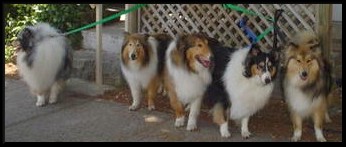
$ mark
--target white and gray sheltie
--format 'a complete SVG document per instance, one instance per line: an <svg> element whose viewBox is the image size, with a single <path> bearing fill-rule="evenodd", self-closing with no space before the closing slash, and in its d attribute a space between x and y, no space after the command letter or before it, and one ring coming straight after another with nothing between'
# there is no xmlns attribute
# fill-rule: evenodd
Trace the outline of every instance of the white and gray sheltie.
<svg viewBox="0 0 346 147"><path fill-rule="evenodd" d="M121 52L121 69L124 76L130 88L133 101L132 100L132 104L129 108L129 110L135 110L139 108L141 100L142 95L142 91L146 91L146 95L148 99L148 109L151 110L155 109L154 100L156 96L158 89L162 83L165 52L167 48L168 44L172 38L168 35L164 34L154 34L150 35L146 34L132 33L132 34L125 32L125 34Z"/></svg>
<svg viewBox="0 0 346 147"><path fill-rule="evenodd" d="M248 129L249 118L258 111L263 108L268 101L274 88L274 83L273 81L276 77L279 59L279 55L277 51L263 52L256 46L249 47L238 49L226 47L219 43L214 43L211 48L215 57L215 66L213 72L213 79L212 84L210 84L206 92L206 100L213 105L212 111L213 117L213 121L220 126L220 133L222 137L230 137L230 133L228 129L228 119L229 117L234 120L241 123L241 134L243 138L248 138L251 134Z"/></svg>
<svg viewBox="0 0 346 147"><path fill-rule="evenodd" d="M301 139L302 131L302 123L305 118L312 117L314 124L315 134L317 141L327 141L323 135L322 129L323 121L330 121L330 119L327 110L328 100L328 96L331 90L331 77L330 73L331 71L330 66L326 59L322 55L322 51L317 37L313 32L307 31L302 31L294 37L287 47L284 53L284 66L282 71L283 81L282 83L283 93L289 109L294 131L291 140L294 141L298 141Z"/></svg>
<svg viewBox="0 0 346 147"><path fill-rule="evenodd" d="M212 53L208 45L208 40L205 34L198 33L191 34L180 35L174 40L170 44L166 52L166 61L164 73L164 84L167 91L170 99L170 103L175 112L175 127L180 127L184 126L185 120L185 108L190 108L189 116L187 124L187 130L191 131L197 129L197 119L199 115L204 92L211 81L211 63Z"/></svg>
<svg viewBox="0 0 346 147"><path fill-rule="evenodd" d="M28 26L23 29L18 35L19 46L17 48L17 63L20 75L30 88L31 93L37 96L36 106L43 106L46 102L46 98L49 94L49 103L53 103L57 102L59 92L61 91L64 86L65 82L69 77L71 72L72 64L72 51L65 37L59 34L58 30L46 23L39 23L33 26Z"/></svg>

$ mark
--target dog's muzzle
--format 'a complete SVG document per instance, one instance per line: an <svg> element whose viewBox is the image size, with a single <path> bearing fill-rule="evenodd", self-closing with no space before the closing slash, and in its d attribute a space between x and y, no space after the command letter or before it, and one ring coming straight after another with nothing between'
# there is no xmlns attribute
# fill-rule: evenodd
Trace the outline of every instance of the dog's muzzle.
<svg viewBox="0 0 346 147"><path fill-rule="evenodd" d="M300 78L304 81L307 79L308 75L308 74L305 70L300 73Z"/></svg>
<svg viewBox="0 0 346 147"><path fill-rule="evenodd" d="M130 59L132 60L136 60L137 58L136 54L132 53L131 55L130 53Z"/></svg>

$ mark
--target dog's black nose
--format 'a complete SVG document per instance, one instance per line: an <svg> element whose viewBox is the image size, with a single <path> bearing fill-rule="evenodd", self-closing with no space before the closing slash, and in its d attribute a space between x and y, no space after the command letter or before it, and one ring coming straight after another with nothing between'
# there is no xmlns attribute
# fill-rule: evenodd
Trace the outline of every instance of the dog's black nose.
<svg viewBox="0 0 346 147"><path fill-rule="evenodd" d="M265 79L265 84L266 84L270 83L270 79L268 78Z"/></svg>
<svg viewBox="0 0 346 147"><path fill-rule="evenodd" d="M210 56L209 59L211 62L214 62L215 59L214 56Z"/></svg>
<svg viewBox="0 0 346 147"><path fill-rule="evenodd" d="M136 55L135 54L131 54L131 59L134 60L136 59Z"/></svg>
<svg viewBox="0 0 346 147"><path fill-rule="evenodd" d="M305 71L303 71L302 74L303 77L306 77L307 76L307 72Z"/></svg>

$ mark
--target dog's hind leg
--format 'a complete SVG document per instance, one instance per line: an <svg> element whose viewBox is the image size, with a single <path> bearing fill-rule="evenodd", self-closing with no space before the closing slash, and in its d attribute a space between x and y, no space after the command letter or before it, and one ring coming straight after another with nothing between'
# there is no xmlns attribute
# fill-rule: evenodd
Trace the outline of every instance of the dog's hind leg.
<svg viewBox="0 0 346 147"><path fill-rule="evenodd" d="M49 104L53 104L57 102L58 98L58 96L61 91L65 85L65 81L61 80L59 80L55 82L52 86L50 92L49 100Z"/></svg>
<svg viewBox="0 0 346 147"><path fill-rule="evenodd" d="M158 77L154 77L154 79L150 82L147 90L148 106L148 110L150 110L150 111L155 109L155 105L154 101L157 95L157 91L159 86L159 81Z"/></svg>
<svg viewBox="0 0 346 147"><path fill-rule="evenodd" d="M231 136L231 135L228 129L228 119L225 120L225 116L224 113L225 115L224 109L221 103L217 103L213 108L212 113L213 111L213 121L220 126L220 132L222 137L226 137L226 138Z"/></svg>

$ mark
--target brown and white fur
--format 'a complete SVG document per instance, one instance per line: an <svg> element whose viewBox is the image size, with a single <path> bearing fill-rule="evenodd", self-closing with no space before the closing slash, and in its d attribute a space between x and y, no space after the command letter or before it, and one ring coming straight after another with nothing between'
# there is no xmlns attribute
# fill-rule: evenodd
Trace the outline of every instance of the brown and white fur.
<svg viewBox="0 0 346 147"><path fill-rule="evenodd" d="M180 127L184 126L185 116L184 107L186 106L190 108L189 116L187 124L187 130L191 131L197 129L197 118L199 114L203 95L207 87L211 82L211 62L212 54L210 49L209 49L207 37L200 33L196 33L192 34L189 34L178 36L175 40L171 42L166 52L166 64L164 78L165 87L168 93L170 99L170 103L175 112L176 119L175 120L175 127Z"/></svg>
<svg viewBox="0 0 346 147"><path fill-rule="evenodd" d="M124 76L131 90L131 93L133 100L132 104L129 108L129 110L135 110L139 108L142 95L142 91L146 91L146 96L148 99L148 109L151 110L155 109L154 99L156 98L157 90L162 82L162 77L164 62L164 54L168 44L172 38L170 36L163 34L157 34L151 35L134 33L130 34L126 32L124 38L121 54L121 69Z"/></svg>
<svg viewBox="0 0 346 147"><path fill-rule="evenodd" d="M37 96L36 106L42 106L46 103L46 99L49 94L49 103L52 104L57 102L59 94L65 85L65 81L69 78L71 72L72 66L72 50L65 37L60 34L58 30L46 23L39 23L33 26L27 26L19 33L18 38L19 45L17 49L17 64L19 71L20 75L30 88L31 93Z"/></svg>
<svg viewBox="0 0 346 147"><path fill-rule="evenodd" d="M327 112L327 98L330 91L331 80L329 63L322 56L319 42L315 34L307 30L296 35L285 51L284 69L283 72L284 79L283 80L283 89L290 113L294 131L291 140L293 141L297 141L301 140L303 119L310 117L313 119L316 139L322 142L326 141L322 131L323 121L331 121Z"/></svg>

